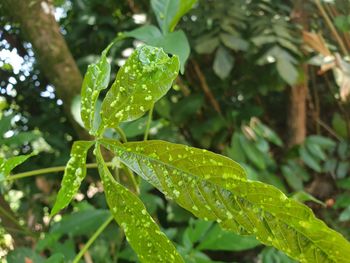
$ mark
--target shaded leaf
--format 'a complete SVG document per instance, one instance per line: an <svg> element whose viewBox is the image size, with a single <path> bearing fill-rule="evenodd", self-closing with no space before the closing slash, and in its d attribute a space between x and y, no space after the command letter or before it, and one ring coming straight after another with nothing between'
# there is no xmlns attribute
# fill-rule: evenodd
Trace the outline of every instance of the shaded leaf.
<svg viewBox="0 0 350 263"><path fill-rule="evenodd" d="M180 255L177 252L174 246L160 230L158 226L153 219L148 213L143 203L138 197L116 181L112 176L108 168L105 164L99 148L97 148L97 154L98 168L102 181L107 202L114 217L117 222L123 229L129 243L133 248L137 254L141 262L184 262Z"/></svg>
<svg viewBox="0 0 350 263"><path fill-rule="evenodd" d="M271 245L281 250L290 256L302 262L349 262L350 245L343 236L327 227L324 222L316 218L310 208L292 199L287 198L284 194L275 187L258 182L247 180L243 169L236 163L222 156L206 151L182 145L159 141L136 142L121 144L108 140L101 140L101 143L114 152L122 162L169 197L198 217L208 220L217 220L224 228L237 233L255 235L259 241L267 245Z"/></svg>
<svg viewBox="0 0 350 263"><path fill-rule="evenodd" d="M306 165L314 170L318 172L321 172L322 169L318 161L309 153L305 147L306 146L301 146L299 149L299 153L301 158Z"/></svg>
<svg viewBox="0 0 350 263"><path fill-rule="evenodd" d="M121 122L134 120L140 117L153 106L155 102L165 95L170 88L179 71L179 61L177 56L169 57L162 49L149 46L141 46L135 50L118 72L116 79L103 101L101 113L102 121L101 127L105 128L108 127L112 128L116 126Z"/></svg>
<svg viewBox="0 0 350 263"><path fill-rule="evenodd" d="M252 236L240 236L231 232L226 231L220 228L216 223L206 234L201 243L195 248L202 250L218 250L235 251L239 251L251 249L261 244L256 240L256 238Z"/></svg>
<svg viewBox="0 0 350 263"><path fill-rule="evenodd" d="M221 47L220 46L216 52L213 67L213 69L216 75L220 77L222 79L224 79L228 77L233 67L234 61L233 57L231 55L225 48Z"/></svg>
<svg viewBox="0 0 350 263"><path fill-rule="evenodd" d="M86 141L75 141L72 147L69 160L66 166L61 184L61 187L56 198L56 201L53 208L52 207L51 216L52 216L68 205L73 198L77 192L83 179L85 178L86 174L86 159L88 150L92 146L94 142Z"/></svg>
<svg viewBox="0 0 350 263"><path fill-rule="evenodd" d="M249 43L243 39L239 37L228 34L221 34L220 37L225 46L236 51L245 51L248 49L249 45Z"/></svg>

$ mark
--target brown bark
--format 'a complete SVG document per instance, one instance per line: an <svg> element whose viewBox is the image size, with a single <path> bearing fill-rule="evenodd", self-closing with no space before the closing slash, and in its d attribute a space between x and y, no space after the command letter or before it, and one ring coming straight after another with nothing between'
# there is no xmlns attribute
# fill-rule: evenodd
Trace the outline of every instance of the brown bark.
<svg viewBox="0 0 350 263"><path fill-rule="evenodd" d="M302 70L302 77L300 81L295 85L290 88L289 97L288 122L287 122L289 134L288 143L289 147L303 143L307 134L306 123L307 110L306 103L308 91L308 72L306 64L301 64L300 66ZM297 0L295 4L292 16L294 22L302 25L304 30L308 28L307 19L306 13L304 9L305 4L303 0Z"/></svg>
<svg viewBox="0 0 350 263"><path fill-rule="evenodd" d="M9 16L19 23L23 33L27 39L32 45L36 55L37 60L41 69L51 84L55 87L58 97L62 99L65 112L78 134L80 138L87 138L87 134L74 120L71 114L71 105L73 97L80 93L82 82L82 77L61 33L58 24L55 19L53 13L53 7L50 1L44 0L41 1L37 0L28 1L20 0L3 0L3 6Z"/></svg>
<svg viewBox="0 0 350 263"><path fill-rule="evenodd" d="M19 24L28 41L32 44L37 60L42 71L51 84L56 88L56 92L59 98L63 99L63 104L66 115L81 139L88 139L89 135L74 120L71 113L71 105L73 97L80 93L82 82L82 77L61 33L58 24L53 15L53 5L48 1L28 0L3 0L0 4L0 8L4 8L7 15ZM2 225L11 235L14 238L16 245L23 245L24 237L18 234L21 230L18 225L14 222L15 216L4 199L0 195L0 220ZM8 215L12 216L9 219Z"/></svg>

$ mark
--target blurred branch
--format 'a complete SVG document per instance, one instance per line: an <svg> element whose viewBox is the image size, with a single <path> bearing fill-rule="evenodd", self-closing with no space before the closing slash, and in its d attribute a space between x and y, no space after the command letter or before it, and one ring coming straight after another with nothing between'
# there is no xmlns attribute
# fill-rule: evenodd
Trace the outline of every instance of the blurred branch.
<svg viewBox="0 0 350 263"><path fill-rule="evenodd" d="M41 69L49 81L56 89L58 97L62 99L65 112L77 133L81 139L86 139L90 136L74 120L71 113L71 106L73 98L80 93L82 82L82 77L71 53L70 52L64 39L60 32L60 28L54 17L54 7L47 1L31 0L33 1L13 0L4 0L1 4L6 12L14 21L19 23L22 31L27 39L32 44L36 57Z"/></svg>
<svg viewBox="0 0 350 263"><path fill-rule="evenodd" d="M331 32L333 36L338 43L341 50L344 55L348 55L348 52L344 43L337 31L326 11L323 7L320 1L321 0L314 0L316 5L325 21Z"/></svg>
<svg viewBox="0 0 350 263"><path fill-rule="evenodd" d="M194 67L194 69L196 73L200 83L200 85L211 105L212 105L216 112L217 112L221 115L222 114L221 111L219 104L215 98L208 85L206 79L197 62L193 59L192 58L192 63Z"/></svg>

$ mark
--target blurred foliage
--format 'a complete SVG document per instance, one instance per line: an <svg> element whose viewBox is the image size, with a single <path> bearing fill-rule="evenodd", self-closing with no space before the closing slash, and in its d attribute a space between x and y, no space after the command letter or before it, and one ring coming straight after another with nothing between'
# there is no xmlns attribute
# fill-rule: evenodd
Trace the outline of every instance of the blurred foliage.
<svg viewBox="0 0 350 263"><path fill-rule="evenodd" d="M350 103L345 94L349 87L348 54L344 54L317 6L311 2L302 4L308 19L308 31L321 34L322 38L305 45L300 25L295 22L294 1L199 0L190 12L183 17L176 28L169 31L161 24L159 14L153 12L151 1L137 0L126 1L60 0L55 2L57 18L66 41L82 73L86 71L88 64L96 61L98 55L119 33L124 32L129 37L115 45L108 56L112 66L112 76L141 41L164 47L169 52L183 52L182 64L184 72L178 79L169 94L156 105L150 132L151 139L162 139L209 149L226 155L242 164L246 169L250 179L273 184L292 197L307 204L330 226L350 239L350 148L349 139ZM15 169L15 173L65 164L68 159L71 143L77 136L64 113L61 100L56 97L55 89L41 72L30 43L25 41L25 33L2 12L0 18L0 158L9 158L34 151L40 153ZM34 248L17 247L13 250L6 231L0 228L0 258L8 252L7 262L22 262L27 255L35 262L66 262L74 258L80 248L109 214L95 170L89 170L77 199L83 199L49 221L48 216L58 190L60 173L1 183L0 192L9 203L24 225L40 236L31 241ZM141 181L141 198L166 233L175 243L188 262L294 262L273 248L263 248L255 239L233 235L221 230L216 224L198 220L171 201L166 199L153 187ZM308 79L309 88L307 129L309 135L303 144L288 149L287 119L289 88L304 78ZM115 224L111 224L90 247L89 254L94 262L137 262L136 256ZM349 51L350 4L348 0L323 1L322 4ZM146 118L123 124L129 140L142 139L146 124ZM302 63L309 63L308 76L302 76ZM149 37L149 32L157 34L157 38ZM331 70L324 69L331 65Z"/></svg>

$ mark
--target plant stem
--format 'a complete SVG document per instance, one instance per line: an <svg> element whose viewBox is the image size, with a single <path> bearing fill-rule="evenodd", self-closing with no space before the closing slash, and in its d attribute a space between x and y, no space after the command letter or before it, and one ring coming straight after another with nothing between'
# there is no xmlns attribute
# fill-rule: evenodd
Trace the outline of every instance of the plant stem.
<svg viewBox="0 0 350 263"><path fill-rule="evenodd" d="M101 225L91 237L85 245L80 251L76 257L74 258L73 263L78 263L81 258L82 258L84 254L89 248L92 244L103 231L109 224L113 219L113 215L110 215L106 221Z"/></svg>
<svg viewBox="0 0 350 263"><path fill-rule="evenodd" d="M335 27L332 22L327 13L323 7L321 2L319 1L321 0L314 0L316 5L324 19L332 34L335 39L338 43L342 52L343 52L343 55L348 55L348 52L344 43Z"/></svg>
<svg viewBox="0 0 350 263"><path fill-rule="evenodd" d="M149 113L147 122L144 136L144 140L145 142L148 138L150 127L152 119L153 112L154 106L155 105L153 105L150 110Z"/></svg>
<svg viewBox="0 0 350 263"><path fill-rule="evenodd" d="M116 129L115 129L119 135L122 141L122 142L126 143L127 142L127 138L124 132L120 127L116 127Z"/></svg>
<svg viewBox="0 0 350 263"><path fill-rule="evenodd" d="M134 188L136 193L139 194L140 194L139 187L134 175L132 171L126 166L122 167L124 168L124 170L128 176Z"/></svg>
<svg viewBox="0 0 350 263"><path fill-rule="evenodd" d="M16 174L5 178L1 180L0 181L0 182L5 181L10 181L38 175L43 174L59 172L64 171L66 166L55 166L57 167L52 167L40 169L35 170L21 173ZM90 164L86 164L86 168L97 168L97 163L88 163ZM112 166L112 164L113 163L109 162L105 164L108 166Z"/></svg>

